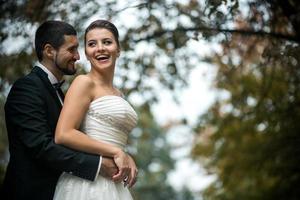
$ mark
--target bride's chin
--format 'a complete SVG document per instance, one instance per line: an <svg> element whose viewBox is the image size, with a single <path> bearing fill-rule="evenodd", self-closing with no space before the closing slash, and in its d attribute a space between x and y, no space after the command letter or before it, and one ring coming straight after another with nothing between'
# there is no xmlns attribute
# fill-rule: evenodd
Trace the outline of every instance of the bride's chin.
<svg viewBox="0 0 300 200"><path fill-rule="evenodd" d="M102 70L111 68L111 64L110 63L106 63L104 64L100 64L92 65L92 67L96 67L94 68L98 69Z"/></svg>

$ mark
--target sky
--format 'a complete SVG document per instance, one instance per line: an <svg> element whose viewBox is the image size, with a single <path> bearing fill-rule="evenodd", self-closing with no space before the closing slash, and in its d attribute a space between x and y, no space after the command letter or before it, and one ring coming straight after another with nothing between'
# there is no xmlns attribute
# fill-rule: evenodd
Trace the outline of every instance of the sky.
<svg viewBox="0 0 300 200"><path fill-rule="evenodd" d="M187 119L189 125L193 126L197 122L198 116L205 113L216 97L216 92L212 89L213 79L215 75L215 70L214 66L203 63L200 63L199 66L192 70L188 79L189 86L183 90L179 99L179 104L175 103L168 92L161 92L159 97L160 101L155 105L153 107L153 111L156 119L162 125L166 124L171 121L178 121L183 117ZM179 190L186 186L193 191L200 191L204 189L216 178L212 175L207 175L206 171L201 167L201 163L198 163L189 158L190 153L194 140L191 128L181 125L171 127L167 134L167 139L171 146L175 147L171 155L176 161L175 168L168 176L168 180L175 189Z"/></svg>
<svg viewBox="0 0 300 200"><path fill-rule="evenodd" d="M168 178L169 183L177 190L181 190L185 187L189 188L191 191L198 192L204 189L215 179L215 175L208 175L200 163L193 161L190 157L190 153L194 140L192 133L191 127L196 124L199 116L204 114L217 97L217 92L213 88L213 83L216 73L216 68L212 65L202 62L197 62L186 79L188 83L187 87L178 91L177 90L178 103L175 102L169 90L163 89L157 81L156 79L152 80L151 85L155 90L159 101L151 106L154 115L156 120L161 126L165 126L166 124L179 121L184 118L188 121L188 126L179 125L171 128L167 134L167 140L174 148L171 153L171 157L176 160L175 169L169 173ZM198 53L198 55L203 57L215 50L218 51L218 46L204 42L206 41L192 41L187 44L194 49L206 49ZM143 102L143 97L134 94L129 100L134 103L139 104L139 101Z"/></svg>

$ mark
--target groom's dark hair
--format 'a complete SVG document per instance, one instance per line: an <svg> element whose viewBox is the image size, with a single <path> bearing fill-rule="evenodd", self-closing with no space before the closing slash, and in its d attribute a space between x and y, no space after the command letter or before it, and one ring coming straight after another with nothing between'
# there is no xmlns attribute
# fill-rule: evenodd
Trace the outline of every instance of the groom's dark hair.
<svg viewBox="0 0 300 200"><path fill-rule="evenodd" d="M39 61L43 61L43 51L44 47L46 44L50 44L54 49L58 50L60 46L64 43L64 35L77 35L77 33L73 26L65 22L51 20L53 21L47 21L40 25L37 30L35 36L35 48L37 56Z"/></svg>

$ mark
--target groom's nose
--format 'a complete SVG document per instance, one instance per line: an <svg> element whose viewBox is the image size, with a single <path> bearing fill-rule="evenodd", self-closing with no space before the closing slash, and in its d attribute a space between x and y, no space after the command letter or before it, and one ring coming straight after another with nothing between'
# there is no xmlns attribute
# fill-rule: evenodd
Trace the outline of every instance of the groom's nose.
<svg viewBox="0 0 300 200"><path fill-rule="evenodd" d="M78 50L74 53L73 57L75 60L79 60L80 59L80 55L78 51Z"/></svg>

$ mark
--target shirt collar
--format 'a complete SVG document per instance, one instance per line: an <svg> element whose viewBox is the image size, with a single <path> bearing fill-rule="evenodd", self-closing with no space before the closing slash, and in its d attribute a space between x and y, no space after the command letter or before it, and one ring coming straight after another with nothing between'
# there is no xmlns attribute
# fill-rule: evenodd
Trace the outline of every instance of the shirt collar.
<svg viewBox="0 0 300 200"><path fill-rule="evenodd" d="M51 84L54 84L59 82L57 79L50 70L48 70L45 66L38 62L37 64L38 68L39 66L46 74L47 72L48 78Z"/></svg>

